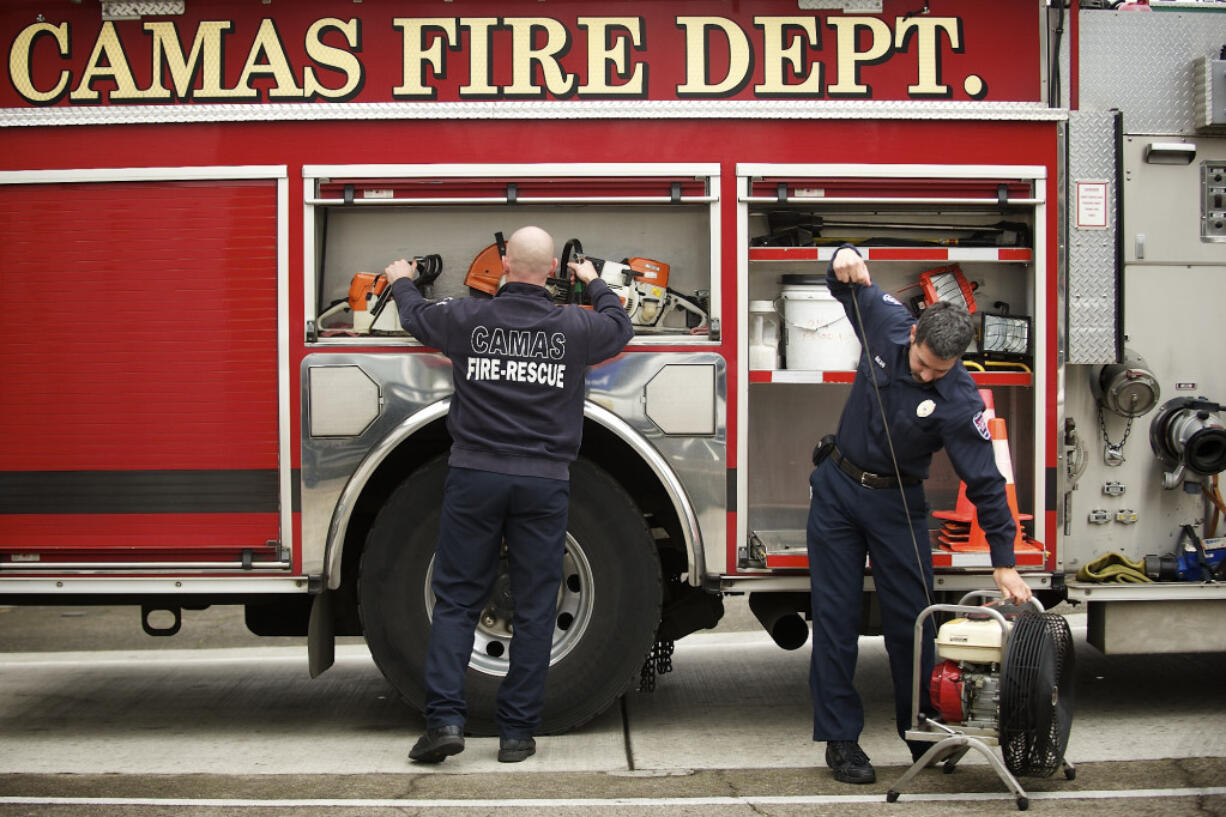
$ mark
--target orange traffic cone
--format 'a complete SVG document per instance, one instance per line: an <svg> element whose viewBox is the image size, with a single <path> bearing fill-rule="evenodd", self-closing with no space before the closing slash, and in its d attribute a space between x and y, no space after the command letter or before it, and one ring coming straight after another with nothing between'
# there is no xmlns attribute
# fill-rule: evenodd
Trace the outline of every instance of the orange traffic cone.
<svg viewBox="0 0 1226 817"><path fill-rule="evenodd" d="M975 516L975 507L966 496L966 484L960 481L958 494L954 511L933 511L932 514L935 518L968 525ZM994 399L992 392L987 389L978 389L979 394L985 405L984 420L990 421L995 418Z"/></svg>
<svg viewBox="0 0 1226 817"><path fill-rule="evenodd" d="M1021 522L1032 519L1032 515L1019 513L1013 469L1008 443L1007 428L1004 420L993 416L988 421L989 432L991 437L997 466L1006 481L1006 497L1016 528L1013 550L1040 550L1040 546L1025 537ZM949 520L938 535L938 541L952 550L962 552L986 552L990 550L973 505L966 499L966 503L970 508L969 519L963 521L964 509L960 507L954 512L942 512L941 518ZM959 503L965 498L965 483L960 486Z"/></svg>
<svg viewBox="0 0 1226 817"><path fill-rule="evenodd" d="M994 418L988 421L989 430L992 441L997 466L1006 480L1006 494L1008 505L1014 520L1016 529L1014 543L1015 550L1025 546L1025 539L1021 523L1023 517L1019 512L1012 464L1005 421L1000 418ZM978 526L977 517L973 525ZM1025 519L1032 519L1028 514Z"/></svg>

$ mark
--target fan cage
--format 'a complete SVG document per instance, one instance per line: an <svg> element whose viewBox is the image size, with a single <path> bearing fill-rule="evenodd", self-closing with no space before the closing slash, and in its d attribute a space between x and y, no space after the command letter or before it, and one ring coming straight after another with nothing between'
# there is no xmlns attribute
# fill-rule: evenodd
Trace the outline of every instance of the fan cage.
<svg viewBox="0 0 1226 817"><path fill-rule="evenodd" d="M1025 611L1016 619L1010 636L1001 679L1000 744L1006 767L1014 774L1020 776L1049 777L1062 766L1072 719L1074 658L1072 635L1066 619L1058 614Z"/></svg>

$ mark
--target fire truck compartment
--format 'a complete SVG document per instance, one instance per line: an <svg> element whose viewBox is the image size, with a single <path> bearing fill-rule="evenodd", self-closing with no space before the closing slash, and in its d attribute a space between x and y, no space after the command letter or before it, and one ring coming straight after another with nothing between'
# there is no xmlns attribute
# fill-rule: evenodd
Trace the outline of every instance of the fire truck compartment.
<svg viewBox="0 0 1226 817"><path fill-rule="evenodd" d="M917 311L934 298L962 300L984 327L984 314L1016 322L1023 340L1006 353L989 333L980 333L965 364L1007 425L1020 508L1029 514L1042 493L1035 484L1039 452L1033 442L1044 386L1035 351L1047 320L1037 305L1042 302L1042 259L1034 252L1045 200L1042 168L791 166L754 165L741 167L748 257L744 277L751 303L773 305L780 332L778 367L748 371L745 499L747 531L739 567L746 571L808 569L805 535L811 450L821 436L835 431L854 376L851 365L835 370L809 370L789 359L788 335L812 329L794 318L785 301L788 289L798 280L822 282L831 255L842 243L853 243L867 260L875 283ZM959 494L959 481L943 451L935 455L926 491L933 509L953 509ZM989 566L986 553L950 553L935 561L940 569L981 570ZM1043 551L1018 552L1018 566L1034 569L1045 565ZM934 555L942 555L935 522L931 532Z"/></svg>
<svg viewBox="0 0 1226 817"><path fill-rule="evenodd" d="M57 317L8 339L0 364L0 425L16 433L4 434L0 496L0 560L25 572L71 569L79 562L98 570L197 566L242 571L289 568L281 549L278 378L278 188L274 178L242 178L252 172L204 168L143 173L67 173L45 182L38 172L28 174L28 183L0 184L0 298L10 307L26 301L43 285Z"/></svg>
<svg viewBox="0 0 1226 817"><path fill-rule="evenodd" d="M657 288L637 279L627 280L620 294L643 342L672 338L692 342L718 337L718 219L718 173L709 166L646 165L619 166L471 166L444 168L425 166L310 168L308 214L314 236L314 258L307 263L314 276L308 283L308 312L320 343L341 342L367 334L408 337L393 318L378 322L370 333L343 305L355 274L379 274L392 260L438 254L444 271L430 288L429 298L462 297L473 291L467 277L498 239L529 223L551 232L560 256L567 241L575 238L586 256L617 263L633 258L646 258L666 266L666 284Z"/></svg>

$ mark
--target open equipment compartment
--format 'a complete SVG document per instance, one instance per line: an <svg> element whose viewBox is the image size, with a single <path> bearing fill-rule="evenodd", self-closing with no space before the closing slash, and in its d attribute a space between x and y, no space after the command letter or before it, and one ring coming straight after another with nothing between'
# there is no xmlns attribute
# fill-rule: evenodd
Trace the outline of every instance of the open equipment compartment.
<svg viewBox="0 0 1226 817"><path fill-rule="evenodd" d="M638 257L666 265L666 283L650 286L627 272L622 297L635 323L639 343L704 342L718 337L719 319L719 173L716 165L535 164L531 165L451 165L309 166L304 169L307 340L318 343L412 342L391 314L366 331L351 297L357 274L373 280L393 259L438 255L444 270L427 295L433 299L474 295L465 282L471 267L498 268L495 234L509 237L517 228L532 223L552 233L560 257L568 240L576 238L585 255L617 264Z"/></svg>
<svg viewBox="0 0 1226 817"><path fill-rule="evenodd" d="M834 433L850 389L860 348L848 323L846 333L811 332L809 322L846 321L841 305L831 298L826 313L799 321L785 289L802 279L808 284L823 283L830 258L843 242L854 244L866 258L875 284L915 310L922 307L925 295L921 274L928 273L940 298L950 297L954 266L965 281L954 293L974 300L977 327L982 313L1004 316L1027 337L1010 353L986 352L978 336L964 360L979 386L992 391L997 414L1007 420L1020 508L1040 518L1043 497L1035 475L1042 473L1035 426L1043 423L1043 383L1034 366L1042 357L1045 324L1042 264L1043 197L1044 168L911 165L740 166L738 172L743 291L749 294L740 317L750 329L742 335L743 376L750 386L740 395L743 426L741 457L746 466L738 500L744 508L741 567L745 571L808 568L805 529L808 510L807 481L812 445L826 433ZM754 368L745 349L754 330L748 304L760 314L770 303L778 329L779 354L775 368ZM925 492L933 509L953 509L958 495L959 479L943 451L934 456ZM815 359L803 344L846 344L845 333L852 340L846 365L825 369L797 368L794 361ZM986 568L988 554L963 554L937 567ZM1042 553L1034 553L1031 564L1019 560L1019 567L1042 567ZM938 525L933 521L930 532L935 549Z"/></svg>

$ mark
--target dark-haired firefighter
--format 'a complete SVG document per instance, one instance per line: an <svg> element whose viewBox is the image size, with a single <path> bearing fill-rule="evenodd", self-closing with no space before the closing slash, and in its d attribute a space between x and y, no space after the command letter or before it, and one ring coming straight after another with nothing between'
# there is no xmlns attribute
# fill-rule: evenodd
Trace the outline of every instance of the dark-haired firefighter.
<svg viewBox="0 0 1226 817"><path fill-rule="evenodd" d="M831 293L840 300L865 349L833 443L810 476L811 501L806 533L811 574L813 638L810 682L814 713L813 740L826 743L826 762L837 780L849 783L874 783L876 771L858 743L864 720L862 702L853 684L865 563L868 556L880 606L894 692L897 730L901 738L911 725L914 621L931 598L932 568L923 485L933 453L944 448L975 506L990 547L994 581L1003 594L1020 602L1031 598L1031 591L1014 567L1013 543L1016 529L1007 501L1004 478L996 465L981 397L960 359L973 337L973 322L963 307L941 301L926 308L917 322L901 302L872 284L867 265L855 248L844 244L832 257L826 277ZM922 656L922 679L933 669L932 638L928 633ZM921 684L921 709L931 712L926 684ZM925 742L909 746L914 760L929 746Z"/></svg>

